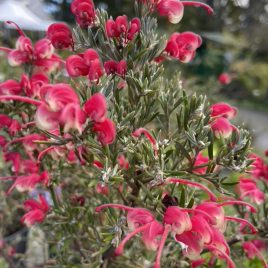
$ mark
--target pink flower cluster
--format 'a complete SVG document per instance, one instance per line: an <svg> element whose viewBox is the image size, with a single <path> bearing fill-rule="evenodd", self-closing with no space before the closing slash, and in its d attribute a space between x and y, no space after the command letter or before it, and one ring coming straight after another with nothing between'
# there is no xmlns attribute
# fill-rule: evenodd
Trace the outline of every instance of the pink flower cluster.
<svg viewBox="0 0 268 268"><path fill-rule="evenodd" d="M117 39L125 45L130 41L132 41L134 38L139 32L141 28L141 23L139 18L133 18L129 24L127 16L123 15L124 16L118 16L115 20L115 21L112 19L108 19L106 22L105 26L106 34L108 38L115 38Z"/></svg>
<svg viewBox="0 0 268 268"><path fill-rule="evenodd" d="M66 68L69 75L71 77L88 76L89 81L98 83L99 80L103 74L103 69L101 61L99 56L97 52L93 49L89 49L82 53L75 55L69 56L66 61ZM113 60L109 60L104 63L104 68L107 75L116 74L122 77L125 77L127 70L127 64L125 60L121 60L119 63Z"/></svg>
<svg viewBox="0 0 268 268"><path fill-rule="evenodd" d="M127 242L138 233L142 233L142 240L147 249L157 251L156 260L154 266L156 268L160 268L161 256L167 238L170 232L175 240L182 246L184 255L192 260L197 260L201 258L200 254L205 249L209 250L214 256L221 259L225 259L229 267L236 267L230 257L230 249L226 240L223 234L225 230L227 221L234 221L248 225L253 234L257 231L255 227L247 221L243 219L225 216L223 206L235 204L245 205L250 208L253 213L257 210L249 204L241 201L232 200L221 203L217 203L213 201L204 202L191 209L183 208L176 206L169 206L163 214L162 223L159 222L151 212L143 208L134 208L116 204L105 204L96 208L96 212L100 212L103 208L118 208L127 212L127 220L128 226L131 232L123 239L115 251L115 255L121 255Z"/></svg>

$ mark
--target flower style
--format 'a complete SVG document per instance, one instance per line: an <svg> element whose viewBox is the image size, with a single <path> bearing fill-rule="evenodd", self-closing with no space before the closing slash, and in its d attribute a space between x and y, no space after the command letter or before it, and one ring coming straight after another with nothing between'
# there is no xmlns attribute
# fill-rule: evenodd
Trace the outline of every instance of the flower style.
<svg viewBox="0 0 268 268"><path fill-rule="evenodd" d="M138 138L142 135L144 135L151 144L156 155L158 151L158 145L156 140L147 130L143 128L138 128L140 129L136 129L132 134L132 135L134 138Z"/></svg>
<svg viewBox="0 0 268 268"><path fill-rule="evenodd" d="M40 174L34 173L30 175L19 176L15 178L15 182L12 185L7 192L8 196L15 188L20 192L31 191L35 189L36 185L39 184L48 185L49 181L49 175L47 171L44 172Z"/></svg>
<svg viewBox="0 0 268 268"><path fill-rule="evenodd" d="M38 201L33 199L30 199L24 202L24 209L28 212L21 218L21 222L25 224L25 225L29 227L35 224L35 223L39 223L43 222L49 210L49 206L44 196L43 195L39 195Z"/></svg>
<svg viewBox="0 0 268 268"><path fill-rule="evenodd" d="M171 23L176 24L180 22L184 14L184 7L187 6L191 6L200 7L206 10L209 15L213 13L213 9L209 6L201 2L194 1L190 1L170 0L161 0L159 1L155 1L156 3L156 8L160 16L166 16Z"/></svg>

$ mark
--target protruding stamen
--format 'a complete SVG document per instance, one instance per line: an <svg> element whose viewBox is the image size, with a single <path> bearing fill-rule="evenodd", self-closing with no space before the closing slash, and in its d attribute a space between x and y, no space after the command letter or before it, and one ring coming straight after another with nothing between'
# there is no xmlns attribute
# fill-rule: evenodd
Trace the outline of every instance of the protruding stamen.
<svg viewBox="0 0 268 268"><path fill-rule="evenodd" d="M156 154L158 151L158 147L157 142L153 136L145 129L144 128L140 128L136 130L132 133L133 138L134 137L137 138L139 137L143 134L148 140L152 145L153 148Z"/></svg>
<svg viewBox="0 0 268 268"><path fill-rule="evenodd" d="M13 180L17 178L16 176L7 176L5 177L0 177L0 181L4 181Z"/></svg>
<svg viewBox="0 0 268 268"><path fill-rule="evenodd" d="M31 122L26 123L22 125L22 128L27 128L31 126L34 126L36 124L35 121L31 121Z"/></svg>
<svg viewBox="0 0 268 268"><path fill-rule="evenodd" d="M101 205L95 208L96 213L97 212L99 212L103 209L108 208L116 208L121 209L126 211L130 211L134 209L134 208L119 204L104 204L102 205Z"/></svg>
<svg viewBox="0 0 268 268"><path fill-rule="evenodd" d="M38 106L42 104L42 102L37 100L26 97L14 95L4 95L0 96L0 101L7 100L11 100L23 102L28 103L33 105Z"/></svg>
<svg viewBox="0 0 268 268"><path fill-rule="evenodd" d="M132 237L141 232L145 230L147 229L145 228L148 228L151 223L148 223L144 225L135 229L135 230L127 235L121 242L117 248L116 247L115 253L117 256L122 254L124 249L124 247L127 241L131 239Z"/></svg>
<svg viewBox="0 0 268 268"><path fill-rule="evenodd" d="M257 211L257 209L255 207L248 203L243 201L237 200L228 200L230 201L226 201L222 203L218 204L219 207L229 205L243 205L249 207L251 210L251 212L256 213Z"/></svg>
<svg viewBox="0 0 268 268"><path fill-rule="evenodd" d="M22 30L15 22L11 21L6 21L7 24L14 25L16 29L20 36L26 37L24 36L26 36L24 32Z"/></svg>
<svg viewBox="0 0 268 268"><path fill-rule="evenodd" d="M254 226L248 221L244 219L240 218L226 216L225 219L227 220L236 221L234 222L244 223L248 225L250 229L253 234L257 233L259 231L254 227L256 226Z"/></svg>
<svg viewBox="0 0 268 268"><path fill-rule="evenodd" d="M211 190L210 190L205 186L196 182L186 180L178 178L167 178L166 181L168 183L179 183L187 185L190 185L201 189L206 192L209 196L211 200L215 202L217 199L217 198Z"/></svg>
<svg viewBox="0 0 268 268"><path fill-rule="evenodd" d="M49 147L44 150L40 152L37 158L37 163L41 163L40 162L44 155L46 155L46 154L54 149L54 146L51 146Z"/></svg>
<svg viewBox="0 0 268 268"><path fill-rule="evenodd" d="M157 252L156 261L154 265L154 268L160 268L161 266L161 258L165 243L169 233L170 233L171 229L171 225L167 224L166 226L165 224L165 227L163 235L162 235L158 250Z"/></svg>
<svg viewBox="0 0 268 268"><path fill-rule="evenodd" d="M0 47L0 51L4 51L4 52L8 53L12 51L12 49L4 47Z"/></svg>
<svg viewBox="0 0 268 268"><path fill-rule="evenodd" d="M214 10L208 5L204 3L200 2L196 1L198 2L192 1L181 1L181 3L185 6L189 6L200 7L206 10L209 15L213 14L214 12Z"/></svg>
<svg viewBox="0 0 268 268"><path fill-rule="evenodd" d="M213 225L216 224L215 219L209 214L203 210L199 209L183 208L182 211L193 213L196 213L194 212L202 214L208 218Z"/></svg>
<svg viewBox="0 0 268 268"><path fill-rule="evenodd" d="M218 251L226 260L228 264L228 267L231 268L236 268L236 265L235 264L229 256L230 255L228 255L223 251L218 248L215 247L210 245L211 246L206 246L207 248L208 249L212 251Z"/></svg>

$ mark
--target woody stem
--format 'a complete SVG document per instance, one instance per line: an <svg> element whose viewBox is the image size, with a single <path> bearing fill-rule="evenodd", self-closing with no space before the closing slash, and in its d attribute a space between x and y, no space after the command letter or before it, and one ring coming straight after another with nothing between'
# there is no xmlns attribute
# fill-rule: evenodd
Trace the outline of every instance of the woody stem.
<svg viewBox="0 0 268 268"><path fill-rule="evenodd" d="M250 222L244 219L233 217L226 216L225 219L228 220L237 222L242 223L244 223L248 225L251 230L252 233L257 233L258 231Z"/></svg>

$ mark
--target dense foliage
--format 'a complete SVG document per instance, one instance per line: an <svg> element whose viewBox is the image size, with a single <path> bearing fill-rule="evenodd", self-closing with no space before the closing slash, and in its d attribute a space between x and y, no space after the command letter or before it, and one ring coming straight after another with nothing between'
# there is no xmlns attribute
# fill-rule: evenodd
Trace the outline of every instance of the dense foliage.
<svg viewBox="0 0 268 268"><path fill-rule="evenodd" d="M198 93L188 94L182 83L179 72L174 71L167 79L165 70L172 60L178 65L192 61L203 40L193 32L176 32L169 36L159 36L156 15L163 17L172 23L179 23L189 8L200 7L199 12L213 14L211 7L200 2L167 0L155 1L135 1L136 17L130 19L126 16L110 17L106 11L95 8L92 0L73 0L70 11L76 19L77 25L72 31L65 23L55 23L48 28L47 36L34 44L14 22L8 22L16 27L20 36L14 49L2 47L11 66L19 66L22 71L20 80L8 80L0 84L1 115L0 119L2 158L5 163L0 179L7 188L7 196L23 192L25 214L21 218L21 223L29 227L39 223L47 234L51 265L86 265L90 267L164 267L210 266L235 267L235 261L250 264L267 266L263 252L267 247L267 211L263 189L267 189L268 169L263 160L250 152L251 141L248 131L230 122L237 115L237 109L225 103L210 104L205 96ZM0 246L0 252L11 266L13 261L7 243L3 237ZM251 174L246 177L235 178L230 176L230 172ZM65 59L54 53L54 49L65 50ZM223 84L228 82L228 75L223 75L220 80ZM245 199L257 204L265 204L256 208Z"/></svg>

